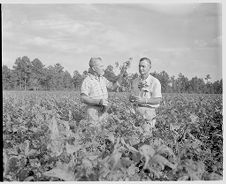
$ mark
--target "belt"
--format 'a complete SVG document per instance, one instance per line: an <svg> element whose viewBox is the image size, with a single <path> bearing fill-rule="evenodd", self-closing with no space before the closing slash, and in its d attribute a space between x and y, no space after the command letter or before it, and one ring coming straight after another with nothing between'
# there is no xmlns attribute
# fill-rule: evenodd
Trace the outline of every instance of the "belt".
<svg viewBox="0 0 226 184"><path fill-rule="evenodd" d="M138 107L144 107L152 109L155 109L155 107L148 106L146 105L138 104ZM136 106L136 104L133 105Z"/></svg>

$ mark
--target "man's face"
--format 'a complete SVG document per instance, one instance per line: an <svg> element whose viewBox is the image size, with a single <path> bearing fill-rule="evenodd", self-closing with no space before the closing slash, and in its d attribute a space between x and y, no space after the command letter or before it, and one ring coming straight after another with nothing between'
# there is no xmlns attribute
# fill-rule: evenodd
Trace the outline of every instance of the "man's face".
<svg viewBox="0 0 226 184"><path fill-rule="evenodd" d="M139 66L139 73L142 75L149 74L151 67L150 63L146 60L142 60L144 61L140 61Z"/></svg>
<svg viewBox="0 0 226 184"><path fill-rule="evenodd" d="M95 63L95 65L93 67L97 74L101 76L104 74L105 68L105 67L102 60L97 60Z"/></svg>

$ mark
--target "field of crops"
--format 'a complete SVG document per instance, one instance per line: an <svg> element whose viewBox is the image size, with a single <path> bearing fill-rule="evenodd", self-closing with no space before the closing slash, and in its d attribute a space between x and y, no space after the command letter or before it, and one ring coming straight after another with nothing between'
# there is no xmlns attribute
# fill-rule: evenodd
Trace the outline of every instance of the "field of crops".
<svg viewBox="0 0 226 184"><path fill-rule="evenodd" d="M128 100L128 95L124 93L110 93L111 106L108 111L109 117L102 120L100 128L92 127L85 119L85 105L80 102L78 93L74 92L9 92L3 91L3 103L4 177L5 181L101 181L147 181L151 180L164 181L187 180L223 180L223 141L222 128L223 124L222 105L222 95L216 95L164 94L162 104L157 110L157 118L156 129L148 134L143 134L141 126L144 121L139 114L134 113L133 107Z"/></svg>

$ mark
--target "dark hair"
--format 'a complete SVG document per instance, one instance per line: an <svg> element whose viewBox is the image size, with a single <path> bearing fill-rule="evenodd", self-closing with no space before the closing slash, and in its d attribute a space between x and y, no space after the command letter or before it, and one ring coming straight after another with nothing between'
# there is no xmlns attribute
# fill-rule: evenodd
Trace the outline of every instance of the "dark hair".
<svg viewBox="0 0 226 184"><path fill-rule="evenodd" d="M140 59L140 62L144 60L148 61L148 62L150 65L151 67L151 60L148 58L146 57L144 57Z"/></svg>

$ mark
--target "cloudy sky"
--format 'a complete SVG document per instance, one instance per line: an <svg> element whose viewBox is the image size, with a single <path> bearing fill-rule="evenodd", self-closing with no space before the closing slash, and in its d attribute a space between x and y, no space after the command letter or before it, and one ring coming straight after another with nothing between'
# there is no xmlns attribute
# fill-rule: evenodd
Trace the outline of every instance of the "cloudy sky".
<svg viewBox="0 0 226 184"><path fill-rule="evenodd" d="M38 58L42 61L45 66L53 65L59 62L67 70L72 74L76 70L82 72L88 69L88 62L91 56L101 56L105 62L106 66L110 64L114 65L115 61L121 62L126 60L130 57L134 58L129 72L138 72L138 60L144 56L149 57L152 61L152 71L160 72L164 70L170 75L177 76L180 72L189 78L196 76L204 78L209 73L214 81L222 78L221 9L221 5L212 3L176 4L126 4L32 4L28 5L24 4L3 4L2 7L3 61L2 63L11 68L17 57L28 56L31 60Z"/></svg>

